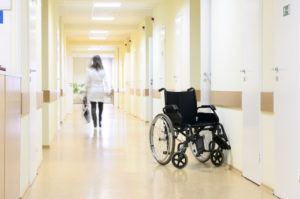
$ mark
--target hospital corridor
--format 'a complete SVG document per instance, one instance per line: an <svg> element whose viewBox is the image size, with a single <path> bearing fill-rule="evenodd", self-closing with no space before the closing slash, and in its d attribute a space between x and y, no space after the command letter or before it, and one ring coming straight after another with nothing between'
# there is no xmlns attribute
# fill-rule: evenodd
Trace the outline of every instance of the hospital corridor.
<svg viewBox="0 0 300 199"><path fill-rule="evenodd" d="M300 0L0 0L0 199L222 199L300 199L300 24Z"/></svg>

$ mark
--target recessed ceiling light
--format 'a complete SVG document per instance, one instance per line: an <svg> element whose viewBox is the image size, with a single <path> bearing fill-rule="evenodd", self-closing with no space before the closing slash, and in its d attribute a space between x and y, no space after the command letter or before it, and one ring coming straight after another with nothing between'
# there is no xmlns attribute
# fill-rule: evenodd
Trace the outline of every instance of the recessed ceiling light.
<svg viewBox="0 0 300 199"><path fill-rule="evenodd" d="M94 2L93 5L95 7L111 8L116 8L121 7L121 3L119 2Z"/></svg>
<svg viewBox="0 0 300 199"><path fill-rule="evenodd" d="M106 30L91 30L90 33L93 34L107 34L110 32Z"/></svg>
<svg viewBox="0 0 300 199"><path fill-rule="evenodd" d="M98 51L103 50L99 47L91 47L87 49L90 51Z"/></svg>
<svg viewBox="0 0 300 199"><path fill-rule="evenodd" d="M113 17L92 17L92 20L107 21L113 21L116 19Z"/></svg>
<svg viewBox="0 0 300 199"><path fill-rule="evenodd" d="M89 37L90 40L106 40L108 38L104 37Z"/></svg>

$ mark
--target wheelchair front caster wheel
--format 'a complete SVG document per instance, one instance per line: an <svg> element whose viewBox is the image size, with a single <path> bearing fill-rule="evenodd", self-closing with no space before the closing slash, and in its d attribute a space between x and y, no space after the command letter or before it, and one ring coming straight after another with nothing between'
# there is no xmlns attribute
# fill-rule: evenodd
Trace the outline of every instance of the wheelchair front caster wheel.
<svg viewBox="0 0 300 199"><path fill-rule="evenodd" d="M217 167L221 166L223 164L224 160L224 156L222 151L220 150L213 150L211 154L211 162Z"/></svg>
<svg viewBox="0 0 300 199"><path fill-rule="evenodd" d="M176 152L176 154L175 152L172 158L172 162L175 167L179 169L180 169L184 168L187 164L188 163L188 159L186 155L186 154L180 152Z"/></svg>

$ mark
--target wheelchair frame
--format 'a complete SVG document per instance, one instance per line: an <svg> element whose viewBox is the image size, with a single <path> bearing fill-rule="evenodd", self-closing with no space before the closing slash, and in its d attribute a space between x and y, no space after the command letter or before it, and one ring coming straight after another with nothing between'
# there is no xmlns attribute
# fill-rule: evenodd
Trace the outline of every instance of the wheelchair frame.
<svg viewBox="0 0 300 199"><path fill-rule="evenodd" d="M193 154L199 161L203 163L211 159L211 162L217 167L222 165L224 161L224 157L223 150L230 150L231 148L229 144L227 136L225 130L223 126L220 122L204 123L200 122L196 124L183 124L180 119L181 115L179 109L176 105L166 105L163 109L164 114L158 114L154 119L151 124L150 131L150 146L152 153L154 157L159 163L163 165L168 164L172 160L173 165L177 168L181 169L187 165L188 159L185 153L190 143ZM156 128L156 124L159 119L163 120L164 125L162 136L166 136L163 138L159 137L158 140L159 142L166 141L167 151L162 151L163 154L167 156L164 160L160 159L156 153L154 141L154 132ZM199 147L194 143L200 143L201 146L201 140L205 139L205 136L201 136L200 133L208 130L211 134L212 138L206 147L202 144L202 151L198 151ZM196 108L196 113L199 114L198 110L203 108L207 108L211 109L213 115L218 119L218 117L215 111L217 109L212 105L203 105ZM177 145L177 152L174 153L175 141L181 133L186 139ZM207 157L203 159L198 158L204 153L209 153ZM192 87L186 91L189 92L196 92ZM192 145L195 144L197 149L196 151L193 150ZM168 92L163 88L158 91L163 91Z"/></svg>

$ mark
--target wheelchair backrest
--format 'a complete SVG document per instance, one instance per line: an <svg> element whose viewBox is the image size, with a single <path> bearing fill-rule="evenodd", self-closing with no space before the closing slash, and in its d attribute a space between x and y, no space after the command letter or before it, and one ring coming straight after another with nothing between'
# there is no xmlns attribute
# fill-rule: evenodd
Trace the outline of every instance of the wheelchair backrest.
<svg viewBox="0 0 300 199"><path fill-rule="evenodd" d="M177 92L165 91L165 105L177 105L182 116L182 123L187 124L192 124L196 123L197 109L197 103L195 90L190 90L192 91Z"/></svg>

